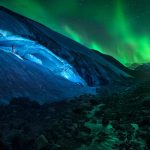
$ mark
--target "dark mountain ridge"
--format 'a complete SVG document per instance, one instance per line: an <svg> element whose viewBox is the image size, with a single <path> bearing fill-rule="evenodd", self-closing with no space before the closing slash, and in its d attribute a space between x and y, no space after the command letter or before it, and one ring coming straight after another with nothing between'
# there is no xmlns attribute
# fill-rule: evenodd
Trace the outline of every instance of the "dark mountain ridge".
<svg viewBox="0 0 150 150"><path fill-rule="evenodd" d="M1 18L6 16L7 14L10 18L11 24L8 25L8 21L7 19L1 23L0 28L4 30L8 30L9 32L13 32L13 34L19 35L23 37L33 39L31 40L37 41L49 49L58 56L64 59L75 68L81 76L90 86L95 86L107 83L108 82L119 80L121 78L120 74L121 75L128 77L128 72L124 72L121 68L126 68L121 65L111 64L111 61L109 62L106 57L104 59L103 54L97 54L92 51L84 46L60 34L55 32L48 28L36 22L26 18L11 11L1 6L0 10L4 13L1 16ZM115 77L112 77L110 72L105 69L105 66L109 66L110 69L113 73ZM17 28L11 27L14 23L18 25L18 27ZM4 24L8 26L7 27L2 25ZM107 73L104 76L103 72ZM85 71L82 70L87 70Z"/></svg>
<svg viewBox="0 0 150 150"><path fill-rule="evenodd" d="M82 45L76 42L71 39L60 34L39 23L18 14L3 7L0 7L0 54L1 66L0 71L1 75L0 77L2 82L0 92L0 98L2 99L9 98L17 96L27 96L32 98L30 99L35 99L39 98L41 102L48 101L52 101L66 99L77 96L85 94L94 94L95 90L90 87L99 87L105 85L124 82L130 78L134 78L129 70L120 63L113 58L89 49ZM3 81L4 78L8 79Z"/></svg>

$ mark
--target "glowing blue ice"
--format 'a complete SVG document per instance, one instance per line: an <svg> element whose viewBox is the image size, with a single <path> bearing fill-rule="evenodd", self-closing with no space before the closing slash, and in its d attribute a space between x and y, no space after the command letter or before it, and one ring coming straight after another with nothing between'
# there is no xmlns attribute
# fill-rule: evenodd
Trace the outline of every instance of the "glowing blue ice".
<svg viewBox="0 0 150 150"><path fill-rule="evenodd" d="M39 65L39 67L45 67L50 70L53 71L54 74L61 76L69 80L78 84L86 85L86 83L79 75L73 67L64 60L57 56L48 49L45 47L34 41L17 36L11 34L5 31L0 30L0 49L5 51L11 53L24 61L30 61ZM13 54L13 50L15 51Z"/></svg>

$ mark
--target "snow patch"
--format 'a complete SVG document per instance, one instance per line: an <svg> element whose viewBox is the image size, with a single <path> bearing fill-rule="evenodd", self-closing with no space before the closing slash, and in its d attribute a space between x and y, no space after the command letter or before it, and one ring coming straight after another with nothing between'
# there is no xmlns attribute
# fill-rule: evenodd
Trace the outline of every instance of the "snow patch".
<svg viewBox="0 0 150 150"><path fill-rule="evenodd" d="M42 65L42 61L31 54L27 54L23 57L26 58L28 60L29 60L38 64Z"/></svg>

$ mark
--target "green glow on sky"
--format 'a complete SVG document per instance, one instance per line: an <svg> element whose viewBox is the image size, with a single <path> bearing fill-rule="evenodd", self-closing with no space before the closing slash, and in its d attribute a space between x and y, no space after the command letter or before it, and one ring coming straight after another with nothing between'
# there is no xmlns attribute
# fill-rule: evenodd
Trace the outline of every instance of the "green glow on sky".
<svg viewBox="0 0 150 150"><path fill-rule="evenodd" d="M68 26L66 24L64 27L64 31L66 32L67 36L76 41L79 43L82 43L81 37L74 31Z"/></svg>
<svg viewBox="0 0 150 150"><path fill-rule="evenodd" d="M65 25L64 28L65 33L66 31L66 36L67 36L81 44L86 45L90 48L94 50L97 50L103 53L105 53L101 47L99 46L101 45L91 41L90 40L89 44L84 41L84 38L83 38L69 27L70 26Z"/></svg>
<svg viewBox="0 0 150 150"><path fill-rule="evenodd" d="M116 5L116 12L115 21L114 23L116 28L115 31L117 31L117 32L122 40L118 44L118 46L117 51L120 57L117 59L119 60L123 63L125 64L129 62L131 63L133 62L135 63L142 62L142 63L150 61L150 41L148 37L140 36L140 37L135 34L132 29L130 25L130 23L125 15L123 5L122 0L118 0L117 4ZM127 54L128 52L128 56Z"/></svg>
<svg viewBox="0 0 150 150"><path fill-rule="evenodd" d="M88 47L110 55L114 57L124 64L141 63L150 62L150 12L150 1L146 0L132 0L128 1L124 0L88 0L28 0L1 0L0 4L10 9L22 14L47 26L60 33L65 35L78 42Z"/></svg>
<svg viewBox="0 0 150 150"><path fill-rule="evenodd" d="M105 51L103 51L103 50L100 46L100 45L94 42L91 42L91 45L89 47L92 49L100 51L101 53L105 53Z"/></svg>

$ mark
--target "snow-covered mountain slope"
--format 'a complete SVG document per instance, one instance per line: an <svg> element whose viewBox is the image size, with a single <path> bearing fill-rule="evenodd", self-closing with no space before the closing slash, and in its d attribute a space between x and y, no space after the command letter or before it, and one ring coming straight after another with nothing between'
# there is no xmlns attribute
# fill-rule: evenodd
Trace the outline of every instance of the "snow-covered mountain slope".
<svg viewBox="0 0 150 150"><path fill-rule="evenodd" d="M89 93L93 94L92 93L95 91L90 88L79 85L64 78L60 76L55 74L50 70L44 67L40 67L40 64L34 63L32 61L28 61L21 58L11 53L5 52L2 50L0 50L0 103L7 103L13 97L28 97L41 103L48 102L56 101L70 98L84 94Z"/></svg>
<svg viewBox="0 0 150 150"><path fill-rule="evenodd" d="M100 54L96 53L80 44L56 32L55 32L48 28L38 23L27 18L17 14L3 7L0 7L0 30L1 36L8 36L10 35L23 37L30 40L35 41L40 44L46 48L51 52L52 52L58 57L67 62L80 77L82 79L90 86L98 86L118 81L121 81L126 78L131 77L128 72L127 72L121 68L126 68L124 67L113 63L105 57L104 57ZM37 48L37 55L39 50ZM41 57L37 59L42 59Z"/></svg>
<svg viewBox="0 0 150 150"><path fill-rule="evenodd" d="M39 68L40 67L44 67L50 70L55 74L63 77L71 81L85 86L87 85L85 81L81 78L72 66L70 65L64 60L60 58L43 46L31 40L24 38L10 35L0 36L0 46L1 50L6 51L4 52L12 53L22 60L25 59L35 63L40 64Z"/></svg>

